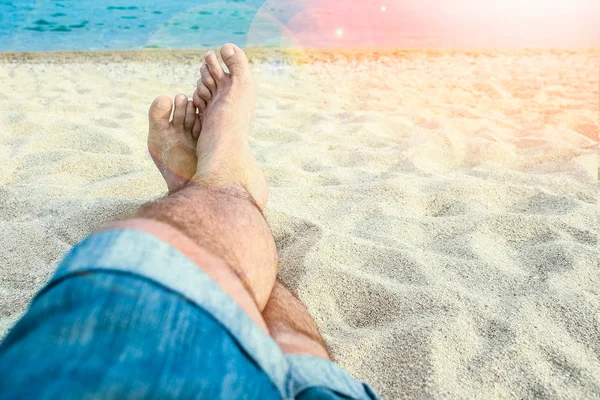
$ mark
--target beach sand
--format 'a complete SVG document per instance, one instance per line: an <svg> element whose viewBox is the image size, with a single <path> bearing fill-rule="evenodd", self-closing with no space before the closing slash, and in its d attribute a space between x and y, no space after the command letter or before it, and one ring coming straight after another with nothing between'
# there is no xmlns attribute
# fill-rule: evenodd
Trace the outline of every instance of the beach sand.
<svg viewBox="0 0 600 400"><path fill-rule="evenodd" d="M598 51L426 51L347 53L251 51L260 94L251 144L271 186L266 214L280 250L280 276L303 301L316 320L336 361L354 376L369 383L385 398L515 398L599 398L600 394L600 278L598 262ZM8 331L66 251L91 231L112 220L133 213L139 205L163 195L167 189L146 151L147 107L158 94L192 93L201 57L199 52L149 52L90 54L49 53L36 55L6 54L0 56L0 226L0 336Z"/></svg>

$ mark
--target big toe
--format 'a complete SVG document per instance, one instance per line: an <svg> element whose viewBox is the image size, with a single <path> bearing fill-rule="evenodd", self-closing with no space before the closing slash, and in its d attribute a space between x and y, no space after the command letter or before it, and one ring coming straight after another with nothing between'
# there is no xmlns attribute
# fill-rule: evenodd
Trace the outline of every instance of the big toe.
<svg viewBox="0 0 600 400"><path fill-rule="evenodd" d="M248 70L248 60L244 52L237 46L233 44L226 44L222 46L220 51L223 61L228 68L230 73L233 77L246 74Z"/></svg>
<svg viewBox="0 0 600 400"><path fill-rule="evenodd" d="M169 122L173 106L172 99L168 96L160 96L155 99L150 107L149 112L149 117L151 128L156 127L161 128L169 125Z"/></svg>

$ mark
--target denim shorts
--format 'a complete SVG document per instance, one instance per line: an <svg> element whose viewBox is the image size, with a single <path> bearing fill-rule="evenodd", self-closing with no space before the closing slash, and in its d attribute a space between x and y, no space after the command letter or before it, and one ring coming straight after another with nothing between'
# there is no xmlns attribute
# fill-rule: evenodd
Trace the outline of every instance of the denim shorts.
<svg viewBox="0 0 600 400"><path fill-rule="evenodd" d="M129 229L116 229L91 235L72 249L62 262L48 284L35 296L28 310L0 345L0 399L147 399L377 399L369 385L355 380L341 368L329 361L311 356L283 354L275 342L252 322L239 306L207 275L182 253L149 233Z"/></svg>

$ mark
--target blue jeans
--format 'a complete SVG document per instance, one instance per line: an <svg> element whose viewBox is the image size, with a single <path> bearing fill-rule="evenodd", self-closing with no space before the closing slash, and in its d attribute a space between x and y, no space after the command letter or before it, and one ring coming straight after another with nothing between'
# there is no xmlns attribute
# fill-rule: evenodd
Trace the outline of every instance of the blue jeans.
<svg viewBox="0 0 600 400"><path fill-rule="evenodd" d="M152 235L140 231L120 229L93 234L73 248L61 263L52 279L35 297L28 310L0 345L0 399L80 399L84 398L121 399L153 398L160 399L377 399L370 387L353 379L342 369L329 361L309 356L283 354L275 342L254 324L235 302L209 277L181 253Z"/></svg>

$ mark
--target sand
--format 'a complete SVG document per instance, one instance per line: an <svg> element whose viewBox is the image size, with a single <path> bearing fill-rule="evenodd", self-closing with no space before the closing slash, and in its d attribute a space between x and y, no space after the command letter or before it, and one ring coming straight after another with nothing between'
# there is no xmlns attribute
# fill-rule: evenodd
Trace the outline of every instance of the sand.
<svg viewBox="0 0 600 400"><path fill-rule="evenodd" d="M409 398L600 398L600 276L598 262L597 150L598 138L598 51L430 51L349 53L254 51L253 69L259 82L259 100L251 143L270 183L270 199L266 213L280 251L280 276L305 303L314 316L336 361L357 378L367 381L386 399ZM147 106L158 94L192 93L200 59L196 51L94 54L3 55L0 59L0 227L0 335L5 334L52 272L62 255L88 232L109 221L133 213L140 204L165 194L166 188L145 149Z"/></svg>

